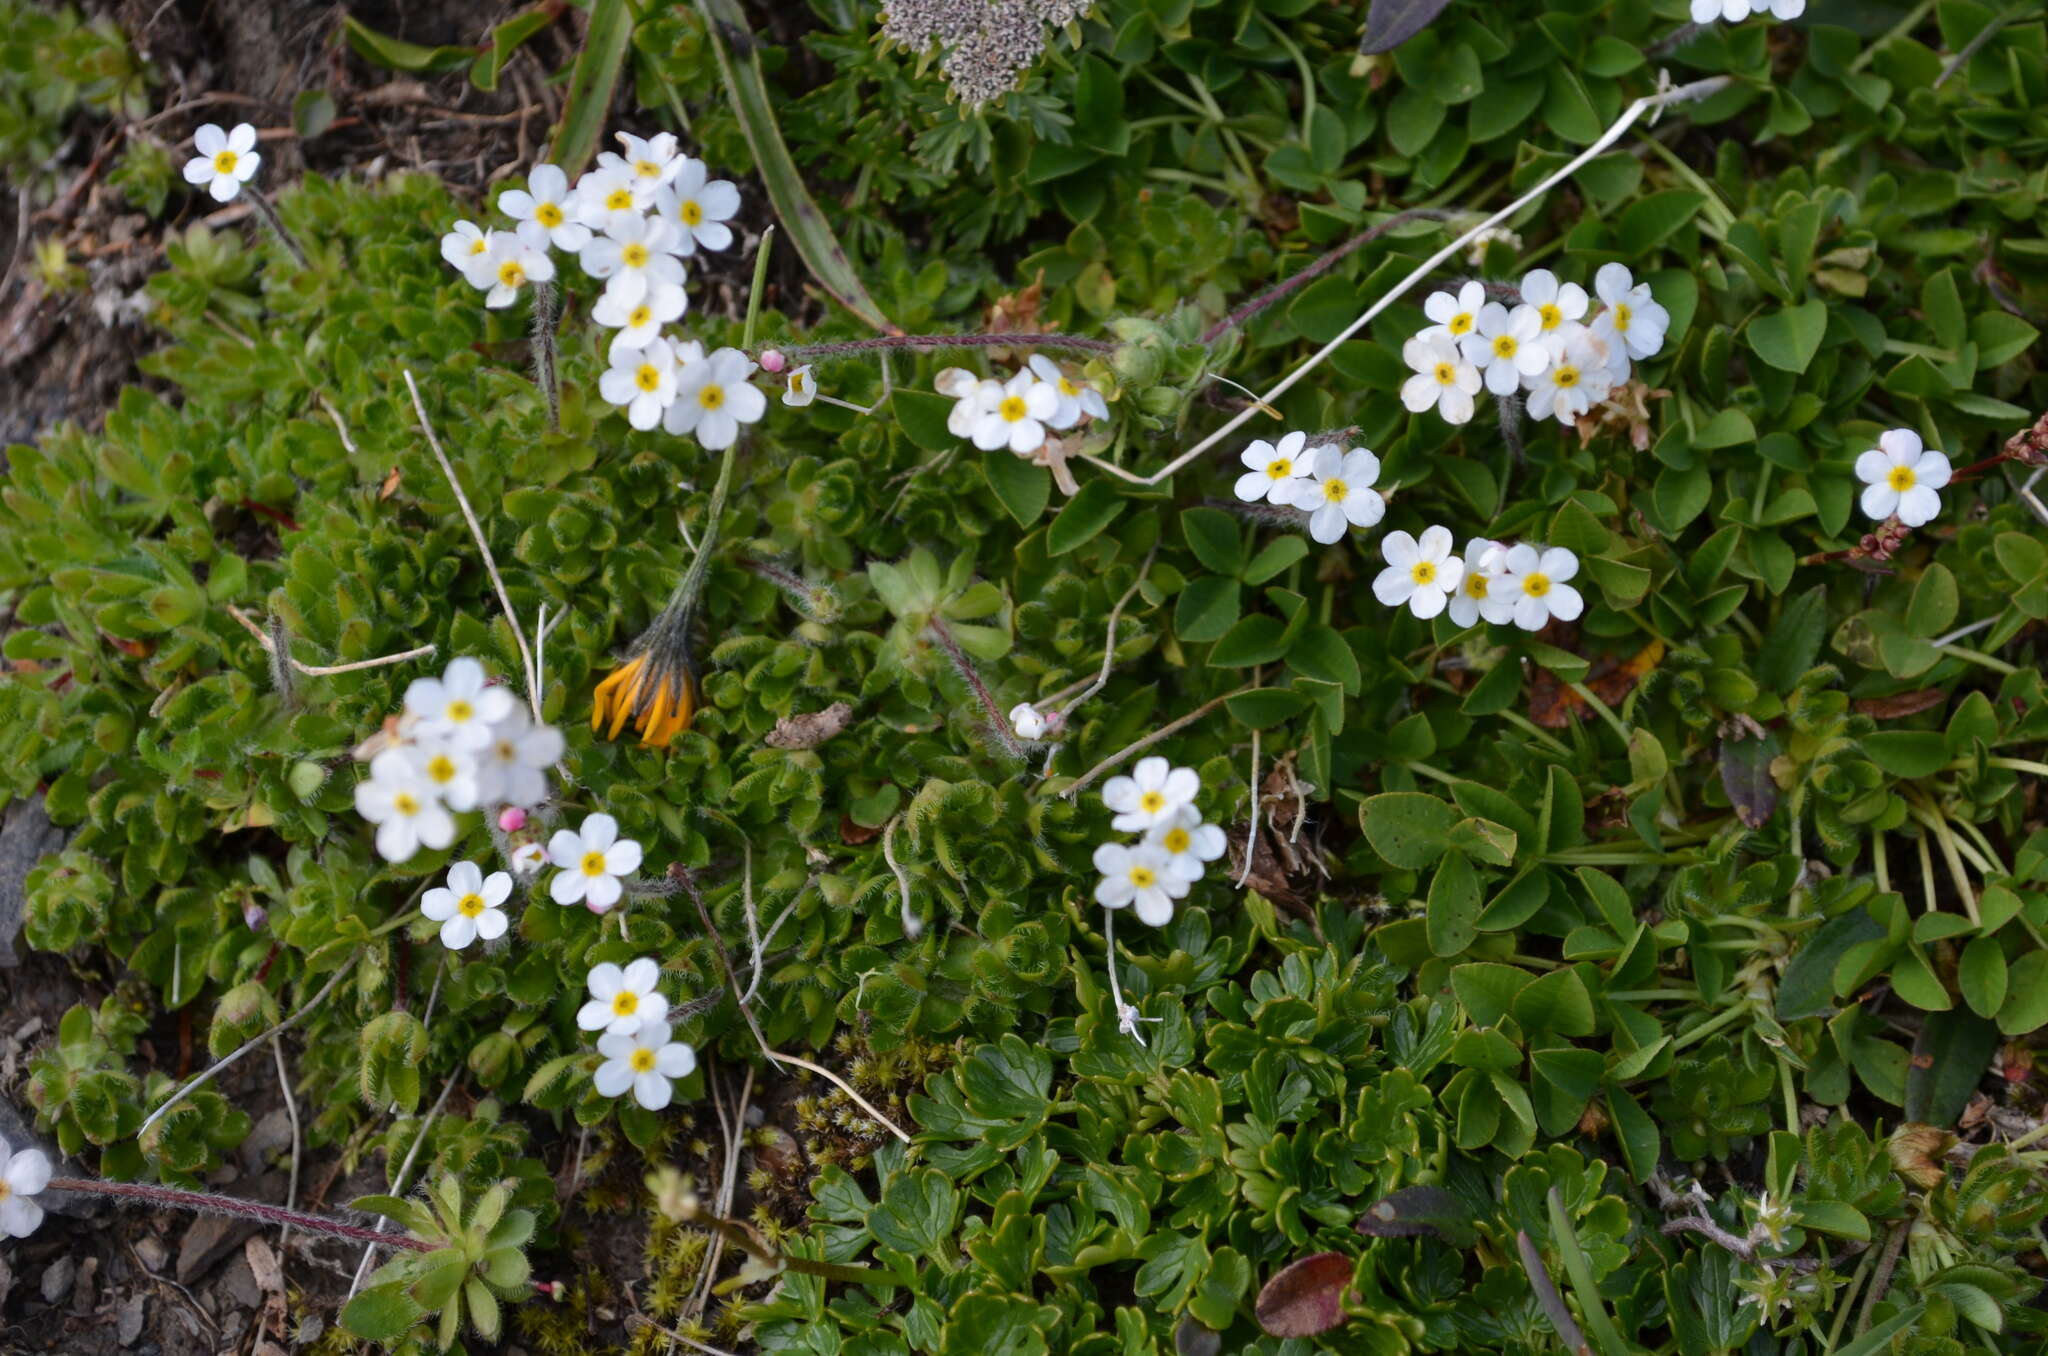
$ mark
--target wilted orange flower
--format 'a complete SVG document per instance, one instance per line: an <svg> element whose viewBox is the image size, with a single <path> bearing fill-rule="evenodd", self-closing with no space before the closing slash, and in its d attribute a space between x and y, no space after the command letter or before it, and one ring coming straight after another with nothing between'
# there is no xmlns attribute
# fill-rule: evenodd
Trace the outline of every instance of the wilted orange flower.
<svg viewBox="0 0 2048 1356"><path fill-rule="evenodd" d="M665 662L653 646L610 673L594 690L591 729L609 739L616 739L630 721L640 732L643 746L665 747L674 737L690 728L696 711L698 695L687 650Z"/></svg>

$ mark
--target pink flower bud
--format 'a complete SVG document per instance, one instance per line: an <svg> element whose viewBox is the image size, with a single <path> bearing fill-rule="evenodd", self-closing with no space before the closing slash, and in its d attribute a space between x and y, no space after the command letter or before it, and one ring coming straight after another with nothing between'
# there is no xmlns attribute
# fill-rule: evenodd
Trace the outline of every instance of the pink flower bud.
<svg viewBox="0 0 2048 1356"><path fill-rule="evenodd" d="M502 832L514 833L524 828L527 822L527 813L523 808L516 806L506 806L499 812L498 825Z"/></svg>
<svg viewBox="0 0 2048 1356"><path fill-rule="evenodd" d="M769 349L763 351L760 356L759 361L761 368L769 374L779 374L784 370L787 362L786 357L779 350Z"/></svg>

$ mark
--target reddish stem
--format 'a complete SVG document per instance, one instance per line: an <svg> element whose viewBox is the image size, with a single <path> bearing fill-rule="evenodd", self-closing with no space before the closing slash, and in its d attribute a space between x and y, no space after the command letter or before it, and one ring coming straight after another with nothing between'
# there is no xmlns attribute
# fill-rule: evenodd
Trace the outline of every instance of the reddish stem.
<svg viewBox="0 0 2048 1356"><path fill-rule="evenodd" d="M974 692L985 710L998 741L1012 757L1024 757L1024 750L1017 742L1004 714L972 662L940 618L933 616L929 622L929 631L945 650L956 668Z"/></svg>
<svg viewBox="0 0 2048 1356"><path fill-rule="evenodd" d="M779 350L790 363L894 349L930 350L952 348L1000 347L1067 349L1095 353L1114 352L1119 346L1115 341L1054 333L997 333L987 334L893 335L864 340L785 347Z"/></svg>
<svg viewBox="0 0 2048 1356"><path fill-rule="evenodd" d="M404 1250L431 1251L434 1245L409 1235L390 1233L264 1203L140 1183L124 1183L93 1179L51 1178L48 1189L139 1200L153 1205L204 1213L228 1214L364 1242L377 1243Z"/></svg>
<svg viewBox="0 0 2048 1356"><path fill-rule="evenodd" d="M1951 484L1958 483L1972 478L2005 461L2013 459L2009 452L2001 451L1999 453L1966 467L1953 471L1950 480Z"/></svg>

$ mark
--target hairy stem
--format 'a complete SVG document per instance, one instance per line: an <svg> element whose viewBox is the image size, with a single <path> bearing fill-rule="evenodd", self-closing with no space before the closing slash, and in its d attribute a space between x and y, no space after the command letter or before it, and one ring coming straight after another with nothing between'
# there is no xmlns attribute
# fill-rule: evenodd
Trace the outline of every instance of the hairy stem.
<svg viewBox="0 0 2048 1356"><path fill-rule="evenodd" d="M1018 742L997 702L969 658L940 618L933 615L928 624L929 631L947 653L955 667L974 692L984 709L998 740L1009 755L1020 759L1024 757L1024 749Z"/></svg>
<svg viewBox="0 0 2048 1356"><path fill-rule="evenodd" d="M1455 214L1447 210L1420 208L1397 213L1382 222L1363 231L1321 256L1301 271L1258 294L1211 325L1200 337L1203 345L1210 345L1232 330L1240 327L1274 304L1328 271L1360 248L1399 226L1415 220L1445 220Z"/></svg>
<svg viewBox="0 0 2048 1356"><path fill-rule="evenodd" d="M1113 353L1119 346L1115 341L1052 333L998 333L994 334L922 335L894 335L863 340L789 347L779 350L792 363L898 349L934 350L988 347L1052 348L1094 353Z"/></svg>
<svg viewBox="0 0 2048 1356"><path fill-rule="evenodd" d="M110 1182L95 1179L53 1178L48 1182L49 1189L140 1201L154 1207L166 1207L194 1212L226 1214L328 1235L416 1251L429 1251L433 1245L415 1237L382 1234L370 1228L265 1203L141 1183Z"/></svg>

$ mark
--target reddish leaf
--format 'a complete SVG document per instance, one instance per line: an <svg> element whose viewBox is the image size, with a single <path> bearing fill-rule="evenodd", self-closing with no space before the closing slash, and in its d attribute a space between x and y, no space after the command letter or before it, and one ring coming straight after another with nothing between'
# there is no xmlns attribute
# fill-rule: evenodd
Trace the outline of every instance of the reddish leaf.
<svg viewBox="0 0 2048 1356"><path fill-rule="evenodd" d="M1278 1337L1308 1337L1328 1331L1344 1323L1343 1300L1355 1273L1354 1259L1340 1252L1325 1252L1301 1259L1281 1270L1262 1288L1256 1303L1256 1317L1266 1333Z"/></svg>
<svg viewBox="0 0 2048 1356"><path fill-rule="evenodd" d="M1946 692L1939 688L1927 688L1883 697L1859 699L1852 704L1856 712L1881 720L1905 718L1940 705L1946 700Z"/></svg>

